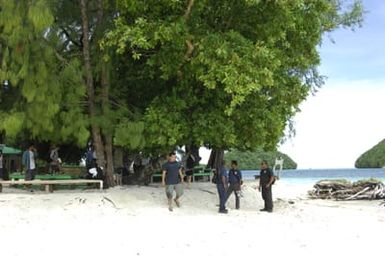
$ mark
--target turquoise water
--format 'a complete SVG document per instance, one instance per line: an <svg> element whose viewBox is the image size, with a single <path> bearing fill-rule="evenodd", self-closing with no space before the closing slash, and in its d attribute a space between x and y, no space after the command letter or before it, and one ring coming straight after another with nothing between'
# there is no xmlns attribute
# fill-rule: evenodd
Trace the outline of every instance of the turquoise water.
<svg viewBox="0 0 385 256"><path fill-rule="evenodd" d="M285 170L281 171L280 175L280 179L292 183L314 183L320 180L325 179L346 179L352 181L357 181L357 180L373 178L381 180L385 183L385 169L301 169L299 170ZM244 180L253 180L255 175L259 175L259 171L255 170L243 170L242 173Z"/></svg>

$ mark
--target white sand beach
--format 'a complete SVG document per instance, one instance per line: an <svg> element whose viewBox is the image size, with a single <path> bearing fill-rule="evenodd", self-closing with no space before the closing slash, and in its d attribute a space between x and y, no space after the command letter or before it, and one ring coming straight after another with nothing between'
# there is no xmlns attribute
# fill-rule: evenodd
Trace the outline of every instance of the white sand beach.
<svg viewBox="0 0 385 256"><path fill-rule="evenodd" d="M181 208L174 208L173 212L168 211L164 189L157 184L149 186L125 186L112 188L102 192L95 190L60 190L50 194L42 191L32 193L25 191L5 187L0 195L0 256L21 255L191 255L259 255L267 253L274 255L360 255L370 253L382 254L383 248L383 233L385 229L385 207L380 205L382 201L352 201L348 202L307 199L307 191L311 189L313 184L292 185L280 179L273 187L274 213L259 212L264 205L260 195L255 189L256 181L246 182L243 188L243 196L240 210L234 210L234 196L230 197L228 204L229 214L225 215L217 213L218 198L215 185L207 183L193 183L181 200Z"/></svg>

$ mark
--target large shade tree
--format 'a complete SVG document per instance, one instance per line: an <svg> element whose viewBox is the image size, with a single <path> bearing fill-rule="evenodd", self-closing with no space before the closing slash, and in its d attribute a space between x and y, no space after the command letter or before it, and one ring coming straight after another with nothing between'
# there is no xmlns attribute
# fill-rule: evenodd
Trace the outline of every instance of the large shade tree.
<svg viewBox="0 0 385 256"><path fill-rule="evenodd" d="M233 148L247 150L259 147L274 148L283 136L287 125L298 110L298 106L315 87L322 85L322 78L317 71L320 60L318 50L323 34L342 26L353 27L361 22L362 9L359 1L353 1L351 6L344 5L342 0L296 0L290 1L246 0L201 0L117 0L113 1L97 0L56 0L14 1L0 0L0 81L9 81L11 86L0 94L2 104L0 130L6 130L8 136L24 132L35 138L58 141L75 141L82 145L90 137L94 144L100 165L105 166L109 177L112 173L112 143L136 150L157 153L173 148L177 145L206 146L214 149L213 167L222 158L224 149Z"/></svg>
<svg viewBox="0 0 385 256"><path fill-rule="evenodd" d="M271 149L276 147L292 117L299 110L298 105L316 88L322 84L323 78L318 74L317 67L320 63L318 48L324 34L342 26L353 27L361 23L362 7L359 1L351 2L350 6L344 5L343 1L313 0L273 1L252 0L234 1L230 0L180 1L140 1L118 0L119 16L115 21L116 28L107 35L104 43L106 47L117 48L116 52L142 65L146 71L143 79L148 82L156 83L157 95L147 107L144 118L148 143L155 147L191 144L207 146L214 149L210 163L214 168L223 157L223 149L233 148L248 150L260 147Z"/></svg>

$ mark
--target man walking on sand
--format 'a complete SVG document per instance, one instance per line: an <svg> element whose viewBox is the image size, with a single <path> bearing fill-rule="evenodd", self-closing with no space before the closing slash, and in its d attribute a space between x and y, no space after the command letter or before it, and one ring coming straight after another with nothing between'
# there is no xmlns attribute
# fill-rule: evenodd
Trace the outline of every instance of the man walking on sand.
<svg viewBox="0 0 385 256"><path fill-rule="evenodd" d="M180 183L183 182L183 175L182 171L181 164L176 161L176 152L171 152L168 156L168 161L162 165L162 186L165 186L166 195L168 200L169 211L173 211L172 203L173 199L173 192L175 189L176 195L174 201L177 207L180 207L180 203L179 199L183 194L183 185Z"/></svg>
<svg viewBox="0 0 385 256"><path fill-rule="evenodd" d="M272 185L275 179L273 171L268 167L268 164L266 160L261 161L260 179L259 186L259 191L263 190L262 191L262 197L264 201L264 208L259 211L266 211L271 213L273 210L272 189Z"/></svg>

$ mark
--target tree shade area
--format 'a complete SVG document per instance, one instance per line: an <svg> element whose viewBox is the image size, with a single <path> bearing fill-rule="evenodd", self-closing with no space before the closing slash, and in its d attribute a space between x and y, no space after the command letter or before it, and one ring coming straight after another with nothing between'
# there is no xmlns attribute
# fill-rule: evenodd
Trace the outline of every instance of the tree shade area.
<svg viewBox="0 0 385 256"><path fill-rule="evenodd" d="M356 168L381 168L385 167L385 139L384 139L376 145L364 153L356 160L355 165Z"/></svg>
<svg viewBox="0 0 385 256"><path fill-rule="evenodd" d="M3 143L12 144L31 140L62 144L75 144L84 148L89 140L96 152L98 165L103 167L111 184L113 169L113 148L119 146L130 152L156 157L179 146L205 146L214 150L219 158L224 157L221 151L230 149L251 150L261 147L267 150L274 150L282 139L286 129L292 127L291 119L299 110L298 105L323 84L323 77L317 70L320 60L318 49L323 35L340 27L355 27L362 22L362 6L360 1L299 0L287 1L241 0L170 1L146 0L80 0L76 1L56 0L16 1L0 0L0 120L0 130ZM213 165L219 162L213 158Z"/></svg>
<svg viewBox="0 0 385 256"><path fill-rule="evenodd" d="M244 170L259 170L261 161L266 160L271 168L273 168L276 158L280 157L284 160L283 165L283 169L297 169L297 164L287 155L277 151L269 151L267 152L261 149L258 149L254 151L247 151L243 152L238 150L231 150L228 152L226 152L224 158L229 165L231 160L237 160L239 169Z"/></svg>

